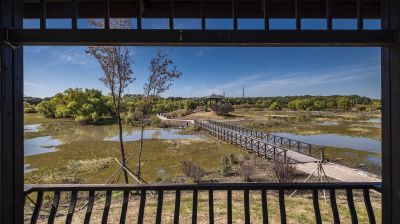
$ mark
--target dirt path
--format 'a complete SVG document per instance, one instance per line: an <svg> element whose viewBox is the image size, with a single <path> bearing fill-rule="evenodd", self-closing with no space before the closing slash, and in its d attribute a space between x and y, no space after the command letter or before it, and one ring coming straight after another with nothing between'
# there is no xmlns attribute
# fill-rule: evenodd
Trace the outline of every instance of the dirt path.
<svg viewBox="0 0 400 224"><path fill-rule="evenodd" d="M337 164L331 163L324 163L323 168L325 172L328 177L333 178L340 181L349 182L380 182L381 180L379 177L371 173L366 172L361 170L352 168ZM296 164L296 169L297 169L303 172L311 174L317 167L317 163L308 163L304 164ZM316 172L314 175L317 176Z"/></svg>
<svg viewBox="0 0 400 224"><path fill-rule="evenodd" d="M160 120L165 121L169 121L184 122L188 122L194 124L194 120L190 120L174 119L170 119L166 117L161 114L157 114L157 116Z"/></svg>

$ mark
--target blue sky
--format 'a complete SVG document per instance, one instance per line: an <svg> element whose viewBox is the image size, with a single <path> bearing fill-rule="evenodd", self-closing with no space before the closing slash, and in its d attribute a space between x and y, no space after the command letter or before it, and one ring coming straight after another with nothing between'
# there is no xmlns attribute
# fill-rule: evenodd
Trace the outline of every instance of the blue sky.
<svg viewBox="0 0 400 224"><path fill-rule="evenodd" d="M373 98L380 98L380 48L314 48L228 47L163 47L162 49L175 63L183 74L182 78L176 81L171 88L164 96L203 96L225 92L227 96L237 97L242 95L242 88L245 88L245 96L267 96L308 95L356 94ZM25 96L47 97L71 87L88 88L97 88L108 94L108 91L99 80L102 74L97 62L85 53L85 47L70 47L48 46L42 47L26 46L24 50L24 92ZM144 82L148 74L149 62L160 47L132 47L133 66L135 81L128 89L127 93L140 93ZM295 24L293 19L270 20L270 29L293 29ZM232 29L232 20L207 20L207 29ZM302 20L302 29L326 29L324 19ZM173 23L177 29L199 29L199 20L192 19L183 21L177 20ZM239 20L239 29L262 29L262 20ZM148 20L143 21L144 29L159 29L168 27L167 20ZM333 21L333 29L356 29L355 20L341 20L337 19ZM70 28L70 21L60 20L51 21L47 20L48 28ZM365 29L380 29L379 21L369 20L364 20ZM24 21L24 28L38 28L38 21ZM85 21L78 21L82 28L90 28Z"/></svg>
<svg viewBox="0 0 400 224"><path fill-rule="evenodd" d="M356 94L376 98L380 98L380 48L279 48L241 47L237 48L225 47L163 47L162 50L170 56L183 74L182 78L176 81L168 92L163 96L205 96L213 93L220 94L224 91L227 96L241 96L243 86L246 96L270 96L305 95ZM26 96L47 97L71 87L88 88L95 88L107 93L106 89L98 79L102 74L97 62L85 53L85 47L24 47L24 92ZM132 47L134 62L133 68L136 81L128 89L128 93L140 93L148 71L149 62L159 48L155 47Z"/></svg>

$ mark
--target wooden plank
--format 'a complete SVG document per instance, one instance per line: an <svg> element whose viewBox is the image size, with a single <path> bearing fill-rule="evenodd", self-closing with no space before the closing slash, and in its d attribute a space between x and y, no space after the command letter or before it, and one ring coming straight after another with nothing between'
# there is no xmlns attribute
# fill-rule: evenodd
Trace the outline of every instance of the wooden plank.
<svg viewBox="0 0 400 224"><path fill-rule="evenodd" d="M355 207L353 198L353 194L352 189L346 189L347 202L351 217L351 219L353 224L358 224L358 219Z"/></svg>
<svg viewBox="0 0 400 224"><path fill-rule="evenodd" d="M208 30L204 31L200 30L140 30L109 29L111 30L81 29L76 30L68 29L56 29L41 30L27 29L23 30L17 29L11 29L9 32L9 38L11 42L20 45L66 45L70 46L79 45L125 45L146 46L150 45L173 46L315 46L343 46L378 47L392 44L391 31L369 30L358 31L352 30L334 30L330 31L318 30L304 30L300 31L292 30L272 30L268 31L258 30Z"/></svg>
<svg viewBox="0 0 400 224"><path fill-rule="evenodd" d="M67 213L66 222L64 223L68 224L71 224L72 222L72 220L76 204L77 198L77 191L72 191L71 194L70 205Z"/></svg>
<svg viewBox="0 0 400 224"><path fill-rule="evenodd" d="M197 215L198 199L198 192L197 190L193 190L193 194L192 209L192 224L196 224L197 222Z"/></svg>
<svg viewBox="0 0 400 224"><path fill-rule="evenodd" d="M142 190L141 193L139 209L138 216L138 220L137 222L138 224L142 224L143 222L145 208L146 198L146 190Z"/></svg>
<svg viewBox="0 0 400 224"><path fill-rule="evenodd" d="M321 214L320 210L319 201L318 193L318 189L314 189L312 192L313 196L313 203L314 211L316 222L318 224L322 224Z"/></svg>
<svg viewBox="0 0 400 224"><path fill-rule="evenodd" d="M52 207L51 205L51 209L48 220L48 224L53 224L54 222L58 207L60 198L60 191L55 191L54 193Z"/></svg>
<svg viewBox="0 0 400 224"><path fill-rule="evenodd" d="M340 224L340 220L339 216L338 209L336 201L336 194L334 189L331 189L330 192L330 203L332 211L333 218L334 222L334 224Z"/></svg>
<svg viewBox="0 0 400 224"><path fill-rule="evenodd" d="M280 214L281 224L286 224L286 215L285 200L284 191L283 189L279 189L279 202Z"/></svg>
<svg viewBox="0 0 400 224"><path fill-rule="evenodd" d="M18 29L22 28L22 20L23 14L22 1L8 0L2 0L0 3L0 31L1 35L0 50L0 142L0 223L12 223L20 224L24 223L24 194L23 151L23 111L22 107L23 99L23 49L20 47L14 50L8 45L4 44L5 36L5 30L13 27Z"/></svg>
<svg viewBox="0 0 400 224"><path fill-rule="evenodd" d="M37 194L37 198L36 199L34 208L31 218L30 223L32 224L36 224L38 219L39 214L41 209L43 196L43 191L39 191Z"/></svg>
<svg viewBox="0 0 400 224"><path fill-rule="evenodd" d="M364 201L368 216L370 224L374 224L376 223L375 218L374 212L371 203L370 198L369 189L363 189L363 195Z"/></svg>
<svg viewBox="0 0 400 224"><path fill-rule="evenodd" d="M156 218L156 222L154 223L158 224L161 224L162 215L163 199L163 190L158 190L158 196L157 205Z"/></svg>
<svg viewBox="0 0 400 224"><path fill-rule="evenodd" d="M127 208L128 208L129 196L130 192L127 190L125 190L123 194L123 199L121 213L120 220L120 224L125 224L126 220Z"/></svg>
<svg viewBox="0 0 400 224"><path fill-rule="evenodd" d="M107 191L106 192L105 205L103 210L102 221L101 223L103 224L107 224L108 220L108 216L111 204L112 191L110 190L109 190Z"/></svg>
<svg viewBox="0 0 400 224"><path fill-rule="evenodd" d="M399 101L400 93L400 41L398 35L393 45L384 47L381 52L382 64L381 80L382 86L382 147L382 179L383 183L382 208L382 223L400 223L400 195L397 193L400 192L400 151L398 150L400 147L400 105ZM400 1L396 0L382 1L383 5L382 10L382 29L387 30L400 30Z"/></svg>
<svg viewBox="0 0 400 224"><path fill-rule="evenodd" d="M249 194L249 190L244 190L244 206L245 220L245 224L250 224L250 211Z"/></svg>
<svg viewBox="0 0 400 224"><path fill-rule="evenodd" d="M269 223L268 220L268 207L266 190L261 190L262 209L263 219L263 224L267 224Z"/></svg>
<svg viewBox="0 0 400 224"><path fill-rule="evenodd" d="M214 224L214 203L213 190L210 189L208 194L209 195L208 197L209 201L208 199L209 215L209 222L210 224Z"/></svg>
<svg viewBox="0 0 400 224"><path fill-rule="evenodd" d="M231 190L227 190L227 223L230 224L232 223L232 192Z"/></svg>
<svg viewBox="0 0 400 224"><path fill-rule="evenodd" d="M94 203L95 192L92 189L90 192L89 190L88 200L87 209L85 215L84 222L85 224L89 224L90 222L90 220L91 216Z"/></svg>
<svg viewBox="0 0 400 224"><path fill-rule="evenodd" d="M180 211L180 204L181 192L180 190L176 190L175 199L174 217L174 224L178 224L179 223Z"/></svg>

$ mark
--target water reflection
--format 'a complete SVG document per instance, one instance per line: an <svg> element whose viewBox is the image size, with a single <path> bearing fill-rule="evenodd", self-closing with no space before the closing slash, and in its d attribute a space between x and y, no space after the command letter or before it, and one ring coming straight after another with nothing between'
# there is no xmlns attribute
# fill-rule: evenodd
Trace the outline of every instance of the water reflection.
<svg viewBox="0 0 400 224"><path fill-rule="evenodd" d="M40 124L31 124L29 125L24 125L24 132L37 132L39 127L42 125Z"/></svg>
<svg viewBox="0 0 400 224"><path fill-rule="evenodd" d="M381 142L377 140L371 138L359 137L355 137L335 134L331 134L309 135L301 135L289 133L273 133L276 135L305 142L318 145L329 146L341 148L348 148L365 151L372 152L381 152Z"/></svg>
<svg viewBox="0 0 400 224"><path fill-rule="evenodd" d="M33 155L55 151L56 147L62 143L58 139L54 139L50 136L44 136L42 137L38 137L24 140L24 156L28 156Z"/></svg>
<svg viewBox="0 0 400 224"><path fill-rule="evenodd" d="M179 133L181 129L161 129L153 130L149 129L151 130L145 130L143 134L144 135L144 139L162 139L166 140L181 139L194 139L198 140L201 138L197 135L191 135L183 134ZM125 141L135 141L140 140L140 134L141 136L140 130L132 130L124 132L123 139ZM120 136L116 135L112 137L103 139L106 141L118 141Z"/></svg>

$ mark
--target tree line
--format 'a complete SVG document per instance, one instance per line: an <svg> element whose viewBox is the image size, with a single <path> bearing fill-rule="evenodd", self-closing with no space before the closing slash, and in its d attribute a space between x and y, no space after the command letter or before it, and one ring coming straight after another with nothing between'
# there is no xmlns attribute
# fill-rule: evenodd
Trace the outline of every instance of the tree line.
<svg viewBox="0 0 400 224"><path fill-rule="evenodd" d="M103 95L101 91L93 89L70 88L49 98L44 99L29 97L24 97L24 109L26 113L38 112L49 118L72 118L80 122L91 123L96 122L101 118L106 116L115 117L116 115L113 109L111 95ZM263 108L271 110L281 110L286 109L290 110L303 111L337 110L346 111L354 110L359 111L376 111L381 109L381 104L380 100L355 95L351 96L343 96L336 95L332 96L296 96L274 97L224 98L220 104L222 108L227 107L223 105L229 104L238 109L243 108ZM183 112L204 108L208 102L205 100L192 98L172 97L164 98L158 97L153 99L152 107L147 109L149 114L167 113L177 111ZM126 94L122 97L121 104L121 108L123 112L122 118L125 123L133 123L140 120L142 114L143 100L143 96L138 94ZM216 110L217 106L210 105L210 108Z"/></svg>

